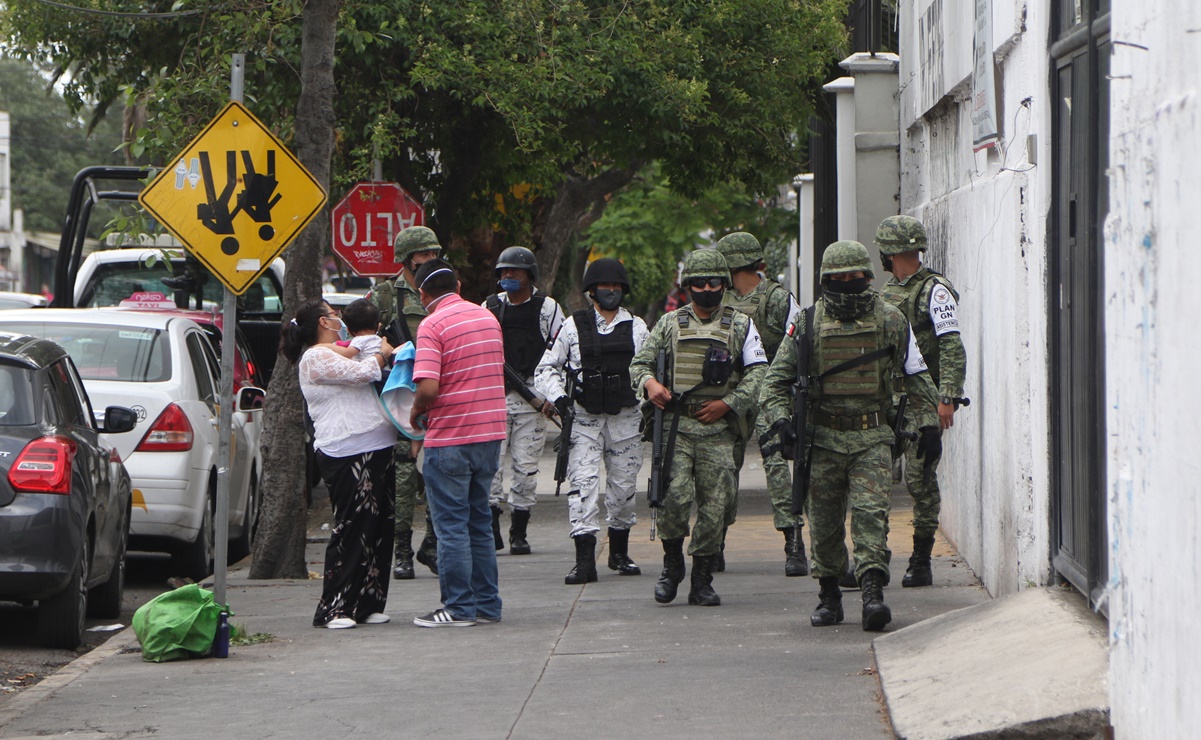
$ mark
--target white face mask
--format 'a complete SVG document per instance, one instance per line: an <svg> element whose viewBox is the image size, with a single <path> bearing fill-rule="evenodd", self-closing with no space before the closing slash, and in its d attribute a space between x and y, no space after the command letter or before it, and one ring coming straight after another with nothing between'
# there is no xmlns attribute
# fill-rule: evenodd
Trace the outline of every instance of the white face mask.
<svg viewBox="0 0 1201 740"><path fill-rule="evenodd" d="M339 322L338 335L340 341L347 341L349 338L349 331L344 321L340 318L333 316L326 316L322 318L337 320Z"/></svg>

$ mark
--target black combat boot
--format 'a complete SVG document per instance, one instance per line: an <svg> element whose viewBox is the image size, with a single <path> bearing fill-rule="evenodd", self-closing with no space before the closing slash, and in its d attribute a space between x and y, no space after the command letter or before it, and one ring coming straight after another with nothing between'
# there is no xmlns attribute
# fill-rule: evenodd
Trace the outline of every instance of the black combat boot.
<svg viewBox="0 0 1201 740"><path fill-rule="evenodd" d="M608 568L617 572L621 575L636 576L642 574L638 565L628 557L629 529L617 529L610 527L608 531L609 549Z"/></svg>
<svg viewBox="0 0 1201 740"><path fill-rule="evenodd" d="M403 531L397 531L395 539L395 563L393 577L397 580L409 580L415 578L413 559L414 554L411 546L412 530Z"/></svg>
<svg viewBox="0 0 1201 740"><path fill-rule="evenodd" d="M683 579L685 575L685 564L683 552L683 538L676 539L662 539L662 545L664 552L663 563L664 567L654 589L654 597L656 602L665 604L673 601L676 596L678 585Z"/></svg>
<svg viewBox="0 0 1201 740"><path fill-rule="evenodd" d="M934 543L934 535L920 536L915 532L913 540L913 553L909 560L909 566L903 578L902 587L923 587L932 585L931 554Z"/></svg>
<svg viewBox="0 0 1201 740"><path fill-rule="evenodd" d="M891 612L889 608L883 601L883 590L885 582L884 573L880 570L872 568L863 575L861 583L863 607L862 612L862 627L864 631L882 631L891 620Z"/></svg>
<svg viewBox="0 0 1201 740"><path fill-rule="evenodd" d="M522 555L531 553L531 549L526 539L527 533L527 527L531 514L530 510L523 510L511 509L511 525L509 530L510 544L510 555Z"/></svg>
<svg viewBox="0 0 1201 740"><path fill-rule="evenodd" d="M724 552L726 545L726 534L728 530L728 527L723 527L722 533L722 537L719 551L715 558L714 564L712 568L712 572L717 573L725 572L726 565L724 556Z"/></svg>
<svg viewBox="0 0 1201 740"><path fill-rule="evenodd" d="M854 559L848 551L846 563L843 573L839 577L839 586L844 589L849 590L858 590L859 588Z"/></svg>
<svg viewBox="0 0 1201 740"><path fill-rule="evenodd" d="M505 546L501 531L500 521L502 513L502 509L498 506L491 506L492 520L492 528L494 536L495 545L495 549L499 551L503 550Z"/></svg>
<svg viewBox="0 0 1201 740"><path fill-rule="evenodd" d="M716 594L712 587L712 571L716 558L715 554L708 556L694 556L691 578L691 587L687 602L691 605L710 606L721 606L720 596Z"/></svg>
<svg viewBox="0 0 1201 740"><path fill-rule="evenodd" d="M786 555L785 572L786 577L797 577L809 575L810 571L803 541L800 537L800 526L781 530L785 538L785 551Z"/></svg>
<svg viewBox="0 0 1201 740"><path fill-rule="evenodd" d="M811 616L811 625L816 627L829 626L841 623L844 618L841 593L839 586L839 578L835 576L824 576L819 578L820 589L819 598L819 604Z"/></svg>
<svg viewBox="0 0 1201 740"><path fill-rule="evenodd" d="M577 585L597 581L597 575L595 557L596 536L590 534L585 535L579 535L573 538L576 550L576 564L565 578L564 583L570 585Z"/></svg>

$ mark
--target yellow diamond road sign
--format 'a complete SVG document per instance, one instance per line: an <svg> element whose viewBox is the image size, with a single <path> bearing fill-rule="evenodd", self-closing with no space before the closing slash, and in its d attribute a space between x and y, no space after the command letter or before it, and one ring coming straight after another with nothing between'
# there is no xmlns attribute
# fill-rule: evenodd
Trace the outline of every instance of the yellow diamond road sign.
<svg viewBox="0 0 1201 740"><path fill-rule="evenodd" d="M328 197L316 180L268 129L239 102L230 102L165 170L142 191L138 201L196 257L235 294L242 295L301 230L320 212Z"/></svg>

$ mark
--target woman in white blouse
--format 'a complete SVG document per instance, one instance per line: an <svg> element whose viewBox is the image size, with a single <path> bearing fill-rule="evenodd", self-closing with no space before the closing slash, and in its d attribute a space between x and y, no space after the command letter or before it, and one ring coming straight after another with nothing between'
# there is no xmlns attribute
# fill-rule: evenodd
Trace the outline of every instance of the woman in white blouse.
<svg viewBox="0 0 1201 740"><path fill-rule="evenodd" d="M314 626L335 629L353 628L358 624L382 624L391 620L384 612L388 590L394 520L394 482L393 449L397 439L395 427L382 414L373 383L381 378L381 370L394 349L384 340L379 353L360 359L347 359L329 348L346 331L338 312L322 301L311 301L301 306L292 320L284 323L281 333L281 352L298 367L300 387L315 427L314 443L320 473L328 487L335 523L327 546L322 594L313 621Z"/></svg>

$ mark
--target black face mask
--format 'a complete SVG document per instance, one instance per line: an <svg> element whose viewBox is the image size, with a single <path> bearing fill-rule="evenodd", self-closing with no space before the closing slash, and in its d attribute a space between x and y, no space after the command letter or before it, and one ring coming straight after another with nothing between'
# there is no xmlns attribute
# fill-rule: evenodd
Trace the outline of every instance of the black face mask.
<svg viewBox="0 0 1201 740"><path fill-rule="evenodd" d="M695 304L703 308L712 309L720 305L724 294L724 289L716 291L698 291L690 288L689 291L691 299Z"/></svg>
<svg viewBox="0 0 1201 740"><path fill-rule="evenodd" d="M612 311L618 308L623 298L623 291L620 289L604 289L596 288L593 293L593 298L597 305L603 310L608 311Z"/></svg>
<svg viewBox="0 0 1201 740"><path fill-rule="evenodd" d="M870 283L868 278L864 277L846 281L828 280L824 285L826 293L847 294L859 294L866 291Z"/></svg>
<svg viewBox="0 0 1201 740"><path fill-rule="evenodd" d="M892 272L893 270L893 261L891 256L882 254L880 256L883 268L885 271Z"/></svg>

